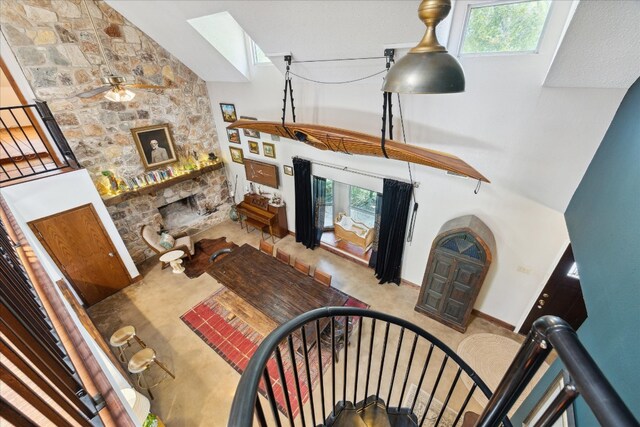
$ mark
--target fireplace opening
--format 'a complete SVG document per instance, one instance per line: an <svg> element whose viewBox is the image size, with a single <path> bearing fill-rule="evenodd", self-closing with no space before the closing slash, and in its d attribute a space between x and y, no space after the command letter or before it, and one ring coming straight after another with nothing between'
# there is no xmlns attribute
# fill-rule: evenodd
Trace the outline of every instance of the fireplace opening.
<svg viewBox="0 0 640 427"><path fill-rule="evenodd" d="M170 230L186 226L198 220L202 214L204 215L208 212L200 212L195 196L192 195L158 208L163 220L165 228Z"/></svg>

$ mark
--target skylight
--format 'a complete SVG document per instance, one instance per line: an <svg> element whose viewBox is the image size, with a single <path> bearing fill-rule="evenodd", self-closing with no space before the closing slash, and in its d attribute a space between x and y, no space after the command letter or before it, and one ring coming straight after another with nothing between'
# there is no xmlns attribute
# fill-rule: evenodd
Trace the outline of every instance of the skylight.
<svg viewBox="0 0 640 427"><path fill-rule="evenodd" d="M239 71L247 77L249 74L249 68L247 50L245 40L245 31L227 11L187 20L187 22L235 67Z"/></svg>
<svg viewBox="0 0 640 427"><path fill-rule="evenodd" d="M489 4L469 5L460 51L460 55L474 55L512 53L537 53L539 44L545 25L551 4L551 0L523 0L525 1L504 2Z"/></svg>
<svg viewBox="0 0 640 427"><path fill-rule="evenodd" d="M251 41L253 59L253 63L254 65L261 64L269 64L272 62L271 61L257 44L252 40Z"/></svg>

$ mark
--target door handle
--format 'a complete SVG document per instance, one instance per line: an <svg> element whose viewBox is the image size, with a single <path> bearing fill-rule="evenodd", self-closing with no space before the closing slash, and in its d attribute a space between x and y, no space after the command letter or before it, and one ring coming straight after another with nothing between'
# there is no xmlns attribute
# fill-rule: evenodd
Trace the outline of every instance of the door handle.
<svg viewBox="0 0 640 427"><path fill-rule="evenodd" d="M114 253L113 252L109 252L108 255L110 257L114 257Z"/></svg>

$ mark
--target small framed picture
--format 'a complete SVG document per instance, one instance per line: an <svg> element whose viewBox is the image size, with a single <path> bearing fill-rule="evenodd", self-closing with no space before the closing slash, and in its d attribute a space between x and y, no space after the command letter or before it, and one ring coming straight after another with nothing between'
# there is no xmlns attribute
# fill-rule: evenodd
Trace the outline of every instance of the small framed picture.
<svg viewBox="0 0 640 427"><path fill-rule="evenodd" d="M250 153L257 154L259 155L259 146L258 142L254 141L248 141L249 149Z"/></svg>
<svg viewBox="0 0 640 427"><path fill-rule="evenodd" d="M241 148L229 147L230 152L232 161L236 163L242 164L244 163L244 159L243 152Z"/></svg>
<svg viewBox="0 0 640 427"><path fill-rule="evenodd" d="M245 136L252 138L260 138L260 132L255 130L249 129L243 129L243 132Z"/></svg>
<svg viewBox="0 0 640 427"><path fill-rule="evenodd" d="M228 141L231 143L241 144L240 137L239 130L237 129L229 129L225 130L227 131Z"/></svg>
<svg viewBox="0 0 640 427"><path fill-rule="evenodd" d="M285 165L283 166L284 174L286 175L293 176L294 174L293 168L291 166Z"/></svg>
<svg viewBox="0 0 640 427"><path fill-rule="evenodd" d="M170 131L169 124L160 124L130 129L132 134L142 162L145 170L147 170L178 161Z"/></svg>
<svg viewBox="0 0 640 427"><path fill-rule="evenodd" d="M276 158L275 145L271 143L263 142L263 152L264 156L272 158Z"/></svg>
<svg viewBox="0 0 640 427"><path fill-rule="evenodd" d="M234 104L222 103L220 103L220 105L224 122L233 122L237 121L237 116Z"/></svg>

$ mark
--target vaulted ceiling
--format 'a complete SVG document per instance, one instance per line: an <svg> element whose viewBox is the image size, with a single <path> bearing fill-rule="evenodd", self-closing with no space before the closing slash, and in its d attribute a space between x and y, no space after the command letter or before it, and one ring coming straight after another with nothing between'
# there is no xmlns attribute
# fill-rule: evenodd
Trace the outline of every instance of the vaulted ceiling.
<svg viewBox="0 0 640 427"><path fill-rule="evenodd" d="M640 17L640 1L554 1L538 54L465 57L460 58L467 77L467 90L464 94L440 96L406 96L406 117L412 143L453 153L465 159L499 185L563 213L593 156L626 90L640 75L640 33L636 30ZM105 0L113 7L153 38L204 79L219 85L248 82L248 78L232 65L188 24L189 19L227 11L272 60L280 72L284 70L282 54L290 52L299 60L380 56L385 47L397 47L399 56L422 37L424 27L417 17L418 1L163 1L151 3L146 0ZM365 105L368 99L378 99L380 84L378 80L347 91L352 95L343 107L332 97L332 103L318 106L334 121L324 124L350 128L371 133L379 128L378 106ZM381 61L350 61L338 63L296 64L295 72L322 80L343 80L381 70ZM477 0L459 0L439 32L441 40L453 54L457 54L468 6ZM355 118L368 116L367 125L360 125ZM354 91L361 90L363 95L360 107ZM345 116L344 111L352 112L353 120Z"/></svg>

